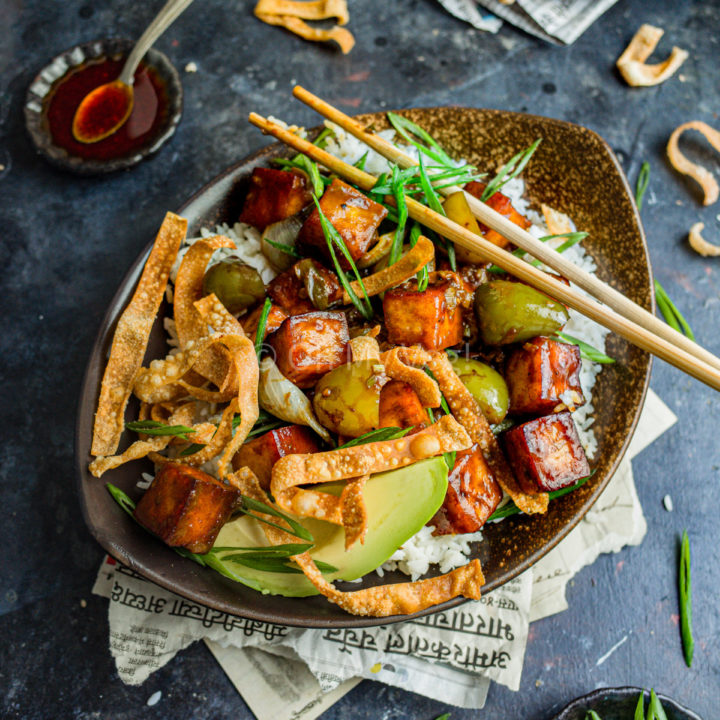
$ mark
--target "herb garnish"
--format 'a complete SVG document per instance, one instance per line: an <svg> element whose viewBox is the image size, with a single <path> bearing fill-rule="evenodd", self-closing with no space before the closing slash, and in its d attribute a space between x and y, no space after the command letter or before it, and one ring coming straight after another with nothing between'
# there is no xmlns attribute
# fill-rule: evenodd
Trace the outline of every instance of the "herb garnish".
<svg viewBox="0 0 720 720"><path fill-rule="evenodd" d="M557 331L551 338L567 343L573 344L579 347L581 353L581 357L589 361L602 364L610 364L615 363L615 360L587 343L563 332Z"/></svg>
<svg viewBox="0 0 720 720"><path fill-rule="evenodd" d="M658 308L661 312L667 324L677 331L682 333L691 340L695 342L695 337L693 332L685 318L672 301L663 287L657 279L654 283Z"/></svg>
<svg viewBox="0 0 720 720"><path fill-rule="evenodd" d="M196 432L194 429L183 425L167 425L157 421L147 420L129 422L125 424L125 428L132 431L152 436L171 436L178 437L185 440L189 440L188 433L192 433Z"/></svg>
<svg viewBox="0 0 720 720"><path fill-rule="evenodd" d="M394 264L399 258L402 253L402 249L406 224L408 216L408 210L405 195L405 189L398 166L393 166L391 184L392 194L395 200L398 219L397 220L397 225L388 258L388 266Z"/></svg>
<svg viewBox="0 0 720 720"><path fill-rule="evenodd" d="M367 150L358 160L354 165L358 170L364 170L368 158L369 150Z"/></svg>
<svg viewBox="0 0 720 720"><path fill-rule="evenodd" d="M344 242L342 237L336 229L328 220L320 207L317 196L313 196L314 203L318 211L322 229L339 279L342 286L361 315L366 319L372 318L373 314L372 306L363 282L352 257ZM353 271L364 296L362 301L354 291L348 277L337 258L333 245L337 246L348 262Z"/></svg>
<svg viewBox="0 0 720 720"><path fill-rule="evenodd" d="M695 336L687 321L675 305L664 288L657 279L654 282L657 305L663 317L667 324L677 331L682 333L691 340L695 342ZM649 184L650 174L650 162L644 161L639 172L636 182L635 197L638 212L642 207L643 199Z"/></svg>
<svg viewBox="0 0 720 720"><path fill-rule="evenodd" d="M293 247L270 239L266 237L264 241L273 247L295 258L301 259L302 255Z"/></svg>
<svg viewBox="0 0 720 720"><path fill-rule="evenodd" d="M418 272L416 276L417 280L417 289L419 293L423 291L428 287L429 277L428 267L426 263ZM411 248L415 247L422 232L420 225L416 222L411 227L409 243Z"/></svg>
<svg viewBox="0 0 720 720"><path fill-rule="evenodd" d="M684 530L681 541L678 582L679 588L680 610L680 620L681 632L685 661L688 667L691 667L694 651L694 642L692 628L692 601L691 578L691 565L689 539L686 529Z"/></svg>
<svg viewBox="0 0 720 720"><path fill-rule="evenodd" d="M481 196L481 201L485 202L497 192L506 184L518 176L526 166L543 138L538 138L531 146L515 155L498 173L487 185Z"/></svg>
<svg viewBox="0 0 720 720"><path fill-rule="evenodd" d="M309 177L312 191L319 196L323 194L325 185L323 178L316 163L309 157L301 153L297 153L292 159L278 158L272 161L276 164L286 168L296 168L301 170Z"/></svg>
<svg viewBox="0 0 720 720"><path fill-rule="evenodd" d="M571 232L544 236L538 239L541 242L546 242L553 239L566 238L566 241L557 247L554 251L561 253L583 240L588 236L588 232L576 231ZM500 267L493 264L487 268L487 272L498 273L502 273L507 272ZM521 258L529 253L518 247L512 254ZM536 259L529 259L529 264L538 267L542 266L542 262Z"/></svg>
<svg viewBox="0 0 720 720"><path fill-rule="evenodd" d="M417 148L421 155L426 155L442 165L447 166L454 166L455 162L442 148L432 136L419 126L407 118L388 111L387 115L388 119L398 134ZM422 144L418 139L422 140L427 144Z"/></svg>
<svg viewBox="0 0 720 720"><path fill-rule="evenodd" d="M421 155L419 159L420 177L420 182L424 195L426 203L432 210L446 217L444 209L432 184L429 178ZM447 252L450 266L453 271L457 271L457 266L455 254L455 248L453 243L449 241L445 241L444 245Z"/></svg>
<svg viewBox="0 0 720 720"><path fill-rule="evenodd" d="M270 298L266 298L263 306L256 331L255 346L256 354L259 360L261 355L264 339L268 316L272 306L272 302ZM233 430L236 429L234 425Z"/></svg>

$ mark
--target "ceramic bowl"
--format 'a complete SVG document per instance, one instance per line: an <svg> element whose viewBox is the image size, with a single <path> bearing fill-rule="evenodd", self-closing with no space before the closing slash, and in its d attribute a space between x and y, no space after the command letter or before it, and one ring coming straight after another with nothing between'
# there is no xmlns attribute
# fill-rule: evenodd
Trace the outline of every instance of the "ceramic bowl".
<svg viewBox="0 0 720 720"><path fill-rule="evenodd" d="M573 701L551 720L586 720L587 714L590 710L594 710L602 720L630 720L633 716L642 689L634 687L621 687L599 689ZM702 720L698 715L665 695L658 693L658 697L667 715L668 720ZM645 705L646 711L650 696L649 691L645 691Z"/></svg>
<svg viewBox="0 0 720 720"><path fill-rule="evenodd" d="M174 134L182 116L182 86L178 73L166 55L152 47L146 54L143 61L157 72L165 87L167 95L167 110L165 122L145 144L125 155L107 160L88 159L69 153L66 149L55 144L49 129L46 116L47 101L55 83L72 69L95 59L127 56L134 45L133 41L127 39L109 38L75 46L61 53L39 72L28 88L24 106L26 128L37 151L51 163L63 169L82 175L95 175L108 173L132 167L153 154Z"/></svg>
<svg viewBox="0 0 720 720"><path fill-rule="evenodd" d="M551 119L503 111L448 107L402 111L434 135L448 151L491 171L539 137L544 139L524 174L529 196L535 202L543 201L573 218L578 227L591 233L584 243L597 262L599 276L646 309L653 309L652 277L641 223L628 184L612 151L598 135L583 127ZM76 445L78 489L89 530L109 553L159 585L213 608L257 620L308 627L368 626L406 619L402 617L383 619L350 616L321 597L297 599L263 595L181 558L131 521L115 504L103 486L108 480L138 498L136 483L142 470L152 470L149 462L124 465L98 480L87 472L93 419L100 383L115 323L131 295L149 251L149 245L122 281L104 319L90 357L79 406ZM476 546L475 554L481 561L486 580L485 593L498 587L528 568L566 536L599 497L625 452L639 417L648 384L651 364L648 355L617 336L608 336L607 353L618 361L603 367L592 395L596 417L594 428L598 447L592 466L596 474L578 490L552 502L546 515L538 516L517 515L483 528L484 541ZM198 235L201 228L237 220L252 169L288 152L277 143L263 149L230 168L198 192L178 212L189 219L189 236ZM156 323L148 357L164 356L167 347L160 324ZM365 586L408 579L396 571L381 579L373 572L363 580ZM360 120L378 129L387 126L385 115L361 115ZM456 599L420 613L427 614L458 605L464 600ZM158 223L167 210L158 196Z"/></svg>

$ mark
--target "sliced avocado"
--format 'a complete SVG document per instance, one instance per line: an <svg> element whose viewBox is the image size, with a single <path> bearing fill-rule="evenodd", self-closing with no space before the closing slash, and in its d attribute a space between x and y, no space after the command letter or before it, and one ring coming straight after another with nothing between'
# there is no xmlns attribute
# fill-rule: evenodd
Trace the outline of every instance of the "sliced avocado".
<svg viewBox="0 0 720 720"><path fill-rule="evenodd" d="M447 466L442 456L419 462L407 467L374 475L368 481L363 492L368 518L368 526L364 544L356 542L347 552L344 547L344 531L341 527L317 520L305 518L300 520L314 536L315 546L310 552L313 557L338 568L337 572L324 574L328 580L353 580L363 576L381 565L407 540L418 532L432 517L444 500L447 487ZM318 594L313 585L301 574L263 572L234 562L220 562L222 567L215 561L213 567L227 576L264 593L301 597ZM264 546L268 544L259 522L246 515L224 525L215 543L217 547L239 547ZM323 491L339 494L342 489L342 483L323 484Z"/></svg>

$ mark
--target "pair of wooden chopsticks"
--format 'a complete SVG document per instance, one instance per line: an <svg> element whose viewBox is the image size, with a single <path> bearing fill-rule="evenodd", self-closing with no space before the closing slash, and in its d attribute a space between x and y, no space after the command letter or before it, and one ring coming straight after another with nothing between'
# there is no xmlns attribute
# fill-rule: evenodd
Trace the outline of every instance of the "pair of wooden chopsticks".
<svg viewBox="0 0 720 720"><path fill-rule="evenodd" d="M715 389L720 391L720 359L665 324L652 314L594 276L586 272L474 197L465 193L470 208L480 222L503 235L520 248L570 280L594 297L589 297L568 286L561 281L461 226L410 197L406 197L409 216L453 242L476 253L516 277L603 325L642 349L664 360ZM281 126L255 113L250 113L249 122L317 162L347 181L367 191L375 185L377 177L346 163ZM381 137L367 131L356 121L298 85L293 91L296 97L394 163L403 168L418 164L415 160ZM461 188L443 188L440 192L451 193Z"/></svg>

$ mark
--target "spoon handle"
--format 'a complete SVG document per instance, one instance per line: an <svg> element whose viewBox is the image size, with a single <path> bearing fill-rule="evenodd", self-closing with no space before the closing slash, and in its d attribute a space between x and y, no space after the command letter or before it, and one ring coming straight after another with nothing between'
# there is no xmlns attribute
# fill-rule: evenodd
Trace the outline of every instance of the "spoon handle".
<svg viewBox="0 0 720 720"><path fill-rule="evenodd" d="M185 9L190 5L193 0L168 0L160 11L136 43L127 59L118 79L128 85L132 85L135 71L139 63L148 50L160 36Z"/></svg>

